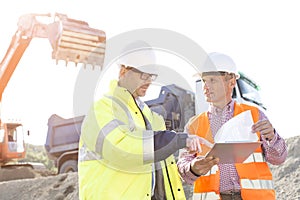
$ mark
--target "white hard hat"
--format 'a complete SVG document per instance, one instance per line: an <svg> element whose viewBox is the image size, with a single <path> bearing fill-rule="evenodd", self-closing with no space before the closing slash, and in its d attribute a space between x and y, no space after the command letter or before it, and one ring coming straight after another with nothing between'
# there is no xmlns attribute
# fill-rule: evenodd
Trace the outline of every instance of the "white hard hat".
<svg viewBox="0 0 300 200"><path fill-rule="evenodd" d="M118 62L119 65L123 65L126 67L133 67L139 70L140 71L151 74L157 74L158 72L158 65L156 65L156 59L154 51L150 45L144 41L138 40L127 45L122 51L119 59Z"/></svg>
<svg viewBox="0 0 300 200"><path fill-rule="evenodd" d="M208 54L208 57L204 65L204 67L202 70L201 75L206 72L216 72L214 71L223 72L234 73L237 79L240 77L239 72L238 74L237 68L232 58L224 54L216 52L213 52Z"/></svg>

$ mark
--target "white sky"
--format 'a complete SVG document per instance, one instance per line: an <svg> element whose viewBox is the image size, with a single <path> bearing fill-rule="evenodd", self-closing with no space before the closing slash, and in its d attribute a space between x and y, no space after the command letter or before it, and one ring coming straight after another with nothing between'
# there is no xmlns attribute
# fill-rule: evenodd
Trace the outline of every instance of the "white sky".
<svg viewBox="0 0 300 200"><path fill-rule="evenodd" d="M296 88L299 84L297 70L300 63L299 59L300 35L299 23L300 15L297 1L262 1L257 0L247 1L230 0L192 1L159 0L145 1L121 1L111 0L107 2L87 0L69 0L27 1L11 0L5 2L5 6L0 6L0 23L1 31L0 46L1 60L6 51L13 35L17 29L18 18L23 14L32 13L62 13L68 15L68 17L88 22L91 27L105 31L108 40L112 37L127 31L142 28L162 28L178 32L195 41L207 52L217 51L230 55L235 61L239 69L257 82L261 88L262 99L268 110L266 114L282 137L287 138L300 134L300 129L298 125L298 115L300 108L293 105L300 100ZM50 115L55 113L66 118L72 117L73 88L77 73L79 69L72 66L55 65L55 61L51 59L51 46L47 39L34 39L25 53L12 78L4 94L1 111L2 116L9 118L22 119L25 130L29 129L31 134L26 141L35 144L45 144L47 128L47 121Z"/></svg>

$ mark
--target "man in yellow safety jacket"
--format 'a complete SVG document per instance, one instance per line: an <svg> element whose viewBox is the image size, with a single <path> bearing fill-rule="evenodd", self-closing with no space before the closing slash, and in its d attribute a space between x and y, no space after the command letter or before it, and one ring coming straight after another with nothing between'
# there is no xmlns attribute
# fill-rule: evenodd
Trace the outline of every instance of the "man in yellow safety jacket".
<svg viewBox="0 0 300 200"><path fill-rule="evenodd" d="M177 133L166 130L163 117L151 111L149 107L139 98L145 96L147 89L157 76L157 65L154 64L155 60L155 56L153 50L149 49L148 45L142 41L136 41L127 46L119 60L118 64L120 65L119 80L111 80L109 92L104 95L101 99L95 102L83 121L79 147L79 167L78 171L79 179L79 195L81 200L112 200L173 199L180 200L185 199L185 196L181 181L173 154L179 149L187 147L188 150L194 152L199 149L199 138L185 133Z"/></svg>
<svg viewBox="0 0 300 200"><path fill-rule="evenodd" d="M214 139L220 127L230 119L244 111L250 110L252 115L253 121L252 132L257 134L258 140L262 141L262 146L256 149L254 153L243 163L220 164L218 158L211 157L205 158L204 155L208 152L210 148L203 145L202 152L197 154L183 153L181 154L177 164L181 175L184 180L189 183L194 184L194 199L209 200L214 200L218 199L227 200L241 199L246 200L260 199L269 200L275 200L275 194L271 172L268 166L267 162L275 165L279 165L285 161L287 154L287 148L284 139L281 138L263 112L257 107L239 103L232 99L232 93L237 80L240 76L233 61L228 55L215 52L209 54L206 64L212 66L204 66L203 70L200 74L203 84L203 91L206 101L210 103L208 111L200 114L191 118L186 126L187 132L198 135L212 144L216 142Z"/></svg>

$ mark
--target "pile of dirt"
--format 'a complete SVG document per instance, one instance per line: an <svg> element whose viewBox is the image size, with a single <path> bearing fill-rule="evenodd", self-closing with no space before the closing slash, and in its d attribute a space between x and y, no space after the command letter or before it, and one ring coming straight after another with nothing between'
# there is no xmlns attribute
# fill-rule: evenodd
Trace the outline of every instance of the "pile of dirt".
<svg viewBox="0 0 300 200"><path fill-rule="evenodd" d="M0 182L7 181L23 179L29 179L41 177L45 177L52 176L56 175L56 172L45 169L44 168L40 169L33 169L32 167L26 166L12 166L14 167L2 168L0 170Z"/></svg>
<svg viewBox="0 0 300 200"><path fill-rule="evenodd" d="M77 173L68 173L66 174L61 174L56 176L44 177L40 177L32 179L16 180L8 181L0 183L0 188L1 200L34 200L78 200L78 183Z"/></svg>
<svg viewBox="0 0 300 200"><path fill-rule="evenodd" d="M0 182L0 188L1 200L29 200L78 200L78 173L68 173L55 176L44 177L40 174L39 176L32 179L14 180L10 181ZM284 164L277 166L270 165L273 174L277 200L300 200L300 151L298 150L300 147L300 135L292 138L287 139L288 151L288 156L286 161Z"/></svg>
<svg viewBox="0 0 300 200"><path fill-rule="evenodd" d="M0 169L0 179L1 183L3 181L15 180L22 179L34 178L38 176L37 175L35 171L32 168L28 167L15 167L12 169L8 169L4 168Z"/></svg>
<svg viewBox="0 0 300 200"><path fill-rule="evenodd" d="M299 152L300 146L300 136L295 136L297 137L292 137L287 139L286 141L288 148L288 156L284 164L278 166L270 165L271 170L273 175L276 194L278 200L300 200L300 150Z"/></svg>

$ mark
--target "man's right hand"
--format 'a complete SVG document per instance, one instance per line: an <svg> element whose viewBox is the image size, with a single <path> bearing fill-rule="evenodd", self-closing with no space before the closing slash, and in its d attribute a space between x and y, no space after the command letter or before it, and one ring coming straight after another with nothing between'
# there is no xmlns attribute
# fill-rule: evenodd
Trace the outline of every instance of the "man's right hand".
<svg viewBox="0 0 300 200"><path fill-rule="evenodd" d="M202 151L201 145L204 145L210 148L214 147L212 146L214 145L205 139L196 135L190 134L188 134L188 137L186 141L186 146L188 151L192 154L197 153L201 153Z"/></svg>
<svg viewBox="0 0 300 200"><path fill-rule="evenodd" d="M218 164L219 160L219 158L209 157L206 158L204 157L199 156L199 157L194 158L191 163L191 171L199 176L204 175L209 172L209 171L214 165Z"/></svg>

